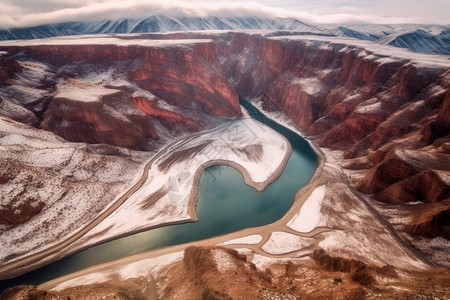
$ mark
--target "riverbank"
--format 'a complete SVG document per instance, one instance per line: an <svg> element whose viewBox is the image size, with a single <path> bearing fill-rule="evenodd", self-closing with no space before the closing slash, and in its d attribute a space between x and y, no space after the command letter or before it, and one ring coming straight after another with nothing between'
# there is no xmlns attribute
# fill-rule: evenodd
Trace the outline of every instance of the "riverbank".
<svg viewBox="0 0 450 300"><path fill-rule="evenodd" d="M425 270L429 268L428 262L421 257L406 243L397 237L390 228L386 228L382 218L371 210L361 201L360 196L349 184L346 176L340 166L338 154L319 148L310 141L320 156L320 164L309 184L297 192L294 203L285 216L276 222L262 227L250 228L233 233L197 242L179 245L149 252L93 267L43 284L38 288L60 290L68 287L97 282L104 282L114 274L123 280L143 276L158 277L160 269L153 269L154 258L162 256L171 257L167 262L167 266L182 259L182 251L191 245L204 246L224 245L229 248L237 249L244 254L262 271L274 264L287 259L294 262L309 261L314 250L322 249L345 258L356 258L371 265L379 267L390 265L406 270ZM319 208L318 216L310 232L300 232L293 229L293 224L299 225L303 221L298 219L298 215L306 203L310 204L318 201L315 206ZM279 115L273 117L281 124L286 121ZM322 196L317 197L317 191L323 191ZM258 235L262 239L253 239ZM133 270L133 266L140 266Z"/></svg>
<svg viewBox="0 0 450 300"><path fill-rule="evenodd" d="M251 119L247 117L206 132L187 137L171 144L154 156L146 168L139 187L133 186L133 193L126 193L128 198L121 199L122 203L117 204L114 211L110 212L97 222L86 235L76 241L72 241L70 247L59 249L57 254L53 255L48 255L40 261L4 272L1 276L6 276L18 271L25 272L69 254L91 246L98 243L145 230L170 224L189 222L195 220L196 193L198 189L192 189L198 182L201 171L210 165L221 163L229 164L241 171L247 183L258 190L262 190L272 182L282 171L292 151L288 142L281 135ZM134 211L132 221L127 217ZM27 262L32 262L34 257L29 257ZM176 194L172 194L170 190L176 190Z"/></svg>

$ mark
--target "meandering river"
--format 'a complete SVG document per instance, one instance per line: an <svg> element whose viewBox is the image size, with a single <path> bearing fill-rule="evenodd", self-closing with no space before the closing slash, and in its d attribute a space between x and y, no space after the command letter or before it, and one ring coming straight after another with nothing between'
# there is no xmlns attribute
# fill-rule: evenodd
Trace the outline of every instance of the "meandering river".
<svg viewBox="0 0 450 300"><path fill-rule="evenodd" d="M266 117L247 101L241 99L241 103L253 118L264 123L286 137L292 145L292 153L283 172L277 180L261 193L256 193L254 189L244 184L243 176L232 167L218 165L207 168L202 174L199 184L199 195L197 209L198 222L163 227L136 234L92 247L44 267L11 280L0 281L0 291L9 286L20 284L39 284L84 268L141 252L172 245L199 240L240 230L245 228L266 225L279 220L289 209L293 203L296 192L308 183L314 173L318 163L317 156L306 140L294 132Z"/></svg>

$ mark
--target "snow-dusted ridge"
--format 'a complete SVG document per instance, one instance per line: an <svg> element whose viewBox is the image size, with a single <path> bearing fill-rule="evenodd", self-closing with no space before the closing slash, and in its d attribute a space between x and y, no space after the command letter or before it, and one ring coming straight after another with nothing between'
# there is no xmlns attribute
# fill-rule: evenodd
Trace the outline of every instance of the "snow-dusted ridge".
<svg viewBox="0 0 450 300"><path fill-rule="evenodd" d="M197 195L195 187L198 183L202 171L208 166L219 163L231 165L243 173L246 183L258 190L263 190L282 172L291 152L291 146L285 138L270 128L246 116L239 120L177 140L167 145L150 160L148 169L130 168L136 176L132 181L127 177L129 186L122 185L122 190L110 190L118 196L112 201L105 203L101 212L96 205L97 212L90 217L81 214L74 201L81 201L80 197L89 197L94 200L102 196L90 196L95 190L86 189L88 194L82 193L79 197L55 202L49 209L42 212L33 221L1 233L0 238L3 248L0 259L3 263L0 269L2 276L9 276L9 271L16 273L32 268L34 264L42 264L97 243L153 227L183 222L196 219L195 210ZM92 226L91 221L97 224L81 238L72 243L69 247L53 248L58 251L47 252L49 246L56 247L63 244L85 226ZM63 151L69 158L57 156L52 147L44 145L44 150L39 150L47 160L46 164L53 166L59 162L54 158L70 159L70 154ZM5 149L26 142L11 129L2 140L2 144ZM128 189L134 189L140 178L146 178L142 185L134 192L116 209L111 214L110 209L128 193ZM57 231L53 226L41 229L36 223L52 220L52 224L57 224ZM181 180L185 182L175 191L176 197L172 196L173 184ZM37 254L38 261L32 260L23 266L19 264L22 259L28 260ZM30 144L27 153L40 145ZM37 230L39 234L35 233L34 238L30 238L30 233ZM26 130L20 133L25 136L30 134ZM2 153L11 155L11 151L3 151ZM46 133L53 139L55 135ZM71 218L61 217L69 214ZM10 270L9 265L16 266Z"/></svg>
<svg viewBox="0 0 450 300"><path fill-rule="evenodd" d="M28 28L11 28L7 30L0 31L0 40L27 39L36 39L48 37L90 34L112 34L135 33L165 32L221 30L279 30L322 35L327 35L373 41L373 42L408 49L417 52L440 54L450 54L450 26L434 25L399 24L391 25L365 24L354 25L350 24L320 25L308 24L294 18L235 17L218 17L214 16L206 17L178 17L158 15L141 18L127 18L87 22L71 22L45 25Z"/></svg>
<svg viewBox="0 0 450 300"><path fill-rule="evenodd" d="M210 39L169 39L165 40L147 39L124 39L119 35L115 36L107 35L95 35L91 36L87 35L70 37L56 37L43 39L21 40L1 41L0 46L37 46L48 45L52 46L71 45L95 45L99 44L104 45L113 45L125 47L132 46L157 47L161 47L173 45L191 44L208 43L213 41Z"/></svg>
<svg viewBox="0 0 450 300"><path fill-rule="evenodd" d="M290 35L288 36L281 36L269 37L269 39L290 41L295 40L301 40L310 43L318 42L338 45L353 46L359 47L363 50L367 51L383 62L389 62L393 60L398 61L410 60L415 63L432 67L450 67L450 56L446 55L434 55L422 53L416 53L407 49L397 48L386 45L382 45L366 40L359 40L347 37L334 37L328 36L306 35ZM327 47L325 45L321 47Z"/></svg>

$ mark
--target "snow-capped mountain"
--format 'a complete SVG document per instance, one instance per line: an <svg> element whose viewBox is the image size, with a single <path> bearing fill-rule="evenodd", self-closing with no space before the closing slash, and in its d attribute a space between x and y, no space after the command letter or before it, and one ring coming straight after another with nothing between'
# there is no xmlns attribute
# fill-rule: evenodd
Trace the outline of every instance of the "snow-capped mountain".
<svg viewBox="0 0 450 300"><path fill-rule="evenodd" d="M14 28L0 31L0 40L23 39L32 39L59 36L87 34L139 33L178 31L221 30L285 30L305 33L349 37L397 47L406 48L416 52L450 55L450 27L437 25L417 25L411 24L389 25L362 24L354 25L316 25L308 24L294 18L232 17L173 17L156 15L145 18L125 18L121 19L86 22L70 22L26 28Z"/></svg>
<svg viewBox="0 0 450 300"><path fill-rule="evenodd" d="M243 18L239 17L234 18L224 17L208 17L204 18L192 17L183 17L177 18L159 15L146 18L134 19L126 18L115 20L108 20L93 22L70 22L51 25L46 25L28 28L16 28L0 31L0 40L19 39L29 39L68 35L85 34L135 33L181 31L216 30L238 30L243 29L282 30L290 30L314 32L320 32L321 30L313 25L309 25L298 20L290 18L278 18L274 19L266 18L247 17Z"/></svg>
<svg viewBox="0 0 450 300"><path fill-rule="evenodd" d="M376 41L379 43L403 48L407 48L413 51L418 52L432 53L443 54L450 54L450 29L446 29L439 34L435 35L422 29L416 29L416 30L404 32L396 34L391 34Z"/></svg>

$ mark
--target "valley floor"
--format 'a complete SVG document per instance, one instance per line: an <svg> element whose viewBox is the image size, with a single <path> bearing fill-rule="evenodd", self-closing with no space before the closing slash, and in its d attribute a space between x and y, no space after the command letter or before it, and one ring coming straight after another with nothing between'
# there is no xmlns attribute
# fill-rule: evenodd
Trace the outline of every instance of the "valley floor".
<svg viewBox="0 0 450 300"><path fill-rule="evenodd" d="M51 291L49 295L77 295L92 299L109 294L131 293L130 297L177 299L181 293L194 299L206 293L213 293L217 299L243 299L249 295L262 299L302 297L319 298L334 295L338 298L351 297L358 299L363 295L376 297L418 295L443 297L449 293L448 280L450 276L446 270L433 268L433 264L396 233L395 229L357 192L353 189L340 165L339 153L319 148L311 143L320 156L320 164L310 183L298 192L293 206L283 218L270 225L242 230L234 233L205 240L156 250L95 266L40 285L38 289ZM232 162L243 173L246 183L258 189L264 189L282 170L290 153L289 144L276 133L248 118L235 122L171 144L152 159L153 164L143 185L122 205L85 236L73 244L79 247L127 232L149 227L148 221L161 222L177 222L188 216L195 220L195 198L181 198L186 202L174 204L166 192L168 188L163 184L171 181L160 177L164 175L179 179L179 169L188 171L190 183L185 185L184 195L190 195L190 188L198 183L198 177L207 164ZM235 151L256 144L262 145L267 156L255 159L256 155L249 155L247 160L242 159L244 151ZM16 299L22 293L40 293L32 288L23 287L8 291L4 299ZM142 216L134 219L143 221L147 215L147 223L123 221L133 208ZM301 134L293 124L281 114L277 113L270 116ZM248 281L241 284L241 288L232 288L233 282L248 280L256 283L249 286ZM170 214L162 214L170 206L180 210ZM428 283L417 284L422 276L427 276ZM223 285L210 278L223 278ZM158 202L167 205L158 210ZM239 279L232 276L230 270L238 274ZM216 139L222 132L227 138ZM196 261L193 268L188 259Z"/></svg>
<svg viewBox="0 0 450 300"><path fill-rule="evenodd" d="M186 269L187 250L190 246L203 247L220 247L205 251L213 256L212 261L196 256L198 269L215 264L214 271L219 278L230 271L241 272L242 264L255 269L253 274L241 275L245 278L255 276L252 280L268 280L271 284L265 283L252 288L255 298L268 299L283 294L290 299L296 295L309 298L326 297L335 293L339 299L350 296L357 298L362 295L378 296L395 295L429 294L441 297L450 291L445 283L449 276L448 271L434 269L431 262L406 242L364 198L352 188L340 166L339 154L318 148L312 144L321 158L321 162L311 182L297 193L294 205L282 219L270 225L242 230L234 233L197 242L152 251L96 266L43 284L38 288L64 294L73 292L92 293L91 287L101 293L101 287L118 286L125 289L135 288L148 291L147 298L177 298L176 290L196 291L192 287L193 281L187 278L189 273ZM355 264L369 273L369 283L355 275L356 270L342 270L339 264ZM221 286L208 285L200 292L230 293ZM296 127L280 114L272 114L271 117L297 131ZM428 284L416 285L422 273L427 275L435 290ZM229 249L236 249L241 260L230 259ZM330 258L332 267L319 263ZM253 177L243 172L248 182ZM232 295L233 300L240 298ZM191 298L196 298L194 291Z"/></svg>

